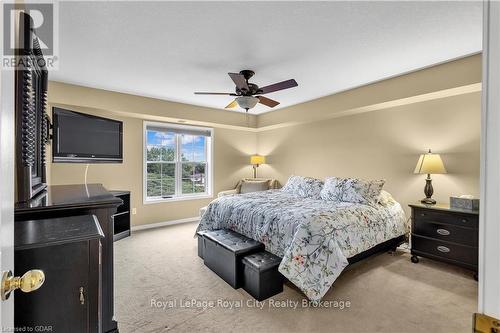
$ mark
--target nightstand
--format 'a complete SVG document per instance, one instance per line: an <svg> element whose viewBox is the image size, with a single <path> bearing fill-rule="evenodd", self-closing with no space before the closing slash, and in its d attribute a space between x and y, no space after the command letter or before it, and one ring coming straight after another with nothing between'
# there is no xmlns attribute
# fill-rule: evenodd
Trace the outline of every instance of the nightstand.
<svg viewBox="0 0 500 333"><path fill-rule="evenodd" d="M452 208L446 204L427 205L419 203L410 204L412 225L411 236L411 260L414 264L419 262L418 256L425 257L463 267L474 271L474 277L477 281L478 261L478 226L479 212Z"/></svg>

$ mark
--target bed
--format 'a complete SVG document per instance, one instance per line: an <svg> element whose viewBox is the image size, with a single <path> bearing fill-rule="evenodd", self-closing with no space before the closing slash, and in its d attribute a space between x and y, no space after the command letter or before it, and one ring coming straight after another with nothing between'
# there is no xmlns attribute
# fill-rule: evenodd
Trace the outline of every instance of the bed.
<svg viewBox="0 0 500 333"><path fill-rule="evenodd" d="M351 260L362 257L381 244L387 244L392 241L401 239L406 232L405 224L406 218L401 206L385 191L384 199L375 205L329 201L320 199L305 198L279 190L269 190L244 194L224 196L211 202L200 220L198 230L230 229L263 243L267 251L283 258L278 270L302 291L310 300L317 301L321 299Z"/></svg>

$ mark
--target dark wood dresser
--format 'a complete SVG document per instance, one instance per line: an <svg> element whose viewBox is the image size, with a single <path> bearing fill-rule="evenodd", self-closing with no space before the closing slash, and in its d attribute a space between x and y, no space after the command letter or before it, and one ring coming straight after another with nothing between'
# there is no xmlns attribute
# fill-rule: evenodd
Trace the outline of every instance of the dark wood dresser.
<svg viewBox="0 0 500 333"><path fill-rule="evenodd" d="M425 257L457 265L473 271L475 280L477 280L478 265L478 237L479 215L479 211L471 211L452 208L445 204L427 205L416 203L408 205L411 207L412 230L411 231L411 259L414 264L419 262L418 256Z"/></svg>
<svg viewBox="0 0 500 333"><path fill-rule="evenodd" d="M122 204L122 200L116 197L100 184L61 185L49 186L42 194L27 202L15 204L15 223L31 220L38 220L86 215L94 215L97 219L104 236L101 240L102 284L102 288L98 291L102 301L100 315L102 332L117 332L117 323L114 318L114 289L113 256L113 240L114 234L113 215L117 212L117 208ZM14 306L15 316L25 309ZM67 260L71 261L72 257L68 252ZM25 273L20 271L16 275Z"/></svg>
<svg viewBox="0 0 500 333"><path fill-rule="evenodd" d="M69 217L37 220L17 221L15 225L15 272L26 272L34 268L41 270L45 276L45 281L39 289L31 293L18 293L15 298L15 308L22 311L15 311L15 327L21 331L24 329L37 331L66 332L82 333L89 332L102 333L100 319L101 299L99 294L101 281L101 245L100 241L104 235L95 216L91 215Z"/></svg>

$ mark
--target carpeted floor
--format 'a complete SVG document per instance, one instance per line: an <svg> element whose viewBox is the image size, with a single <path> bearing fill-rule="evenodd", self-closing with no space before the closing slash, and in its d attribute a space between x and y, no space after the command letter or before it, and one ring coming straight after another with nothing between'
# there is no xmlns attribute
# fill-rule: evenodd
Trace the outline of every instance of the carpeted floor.
<svg viewBox="0 0 500 333"><path fill-rule="evenodd" d="M304 296L291 285L286 285L284 292L258 305L243 289L234 290L206 267L197 255L196 241L193 237L196 224L191 223L135 232L131 237L115 242L115 316L119 323L120 332L161 332L170 330L178 332L206 331L211 332L423 332L431 333L446 332L471 332L472 313L476 311L477 285L470 272L444 264L422 259L419 264L411 264L408 253L399 250L395 255L383 253L353 265L342 274L324 299L330 301L321 308L302 306ZM300 303L295 309L293 301Z"/></svg>

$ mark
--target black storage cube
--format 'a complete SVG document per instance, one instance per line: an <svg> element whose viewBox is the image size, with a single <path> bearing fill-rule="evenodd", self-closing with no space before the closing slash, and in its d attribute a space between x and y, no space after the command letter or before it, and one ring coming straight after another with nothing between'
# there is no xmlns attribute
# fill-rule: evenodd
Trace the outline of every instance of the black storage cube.
<svg viewBox="0 0 500 333"><path fill-rule="evenodd" d="M258 301L262 301L283 291L284 276L277 270L282 259L275 255L265 251L245 256L242 261L244 267L243 272L243 288Z"/></svg>
<svg viewBox="0 0 500 333"><path fill-rule="evenodd" d="M235 232L228 230L207 231L204 236L204 264L208 267L234 288L236 289L242 286L242 269L241 258L245 255L261 251L264 249L264 245L256 241Z"/></svg>
<svg viewBox="0 0 500 333"><path fill-rule="evenodd" d="M199 231L197 232L198 246L198 255L202 260L204 257L204 247L205 249L204 237L205 231Z"/></svg>

